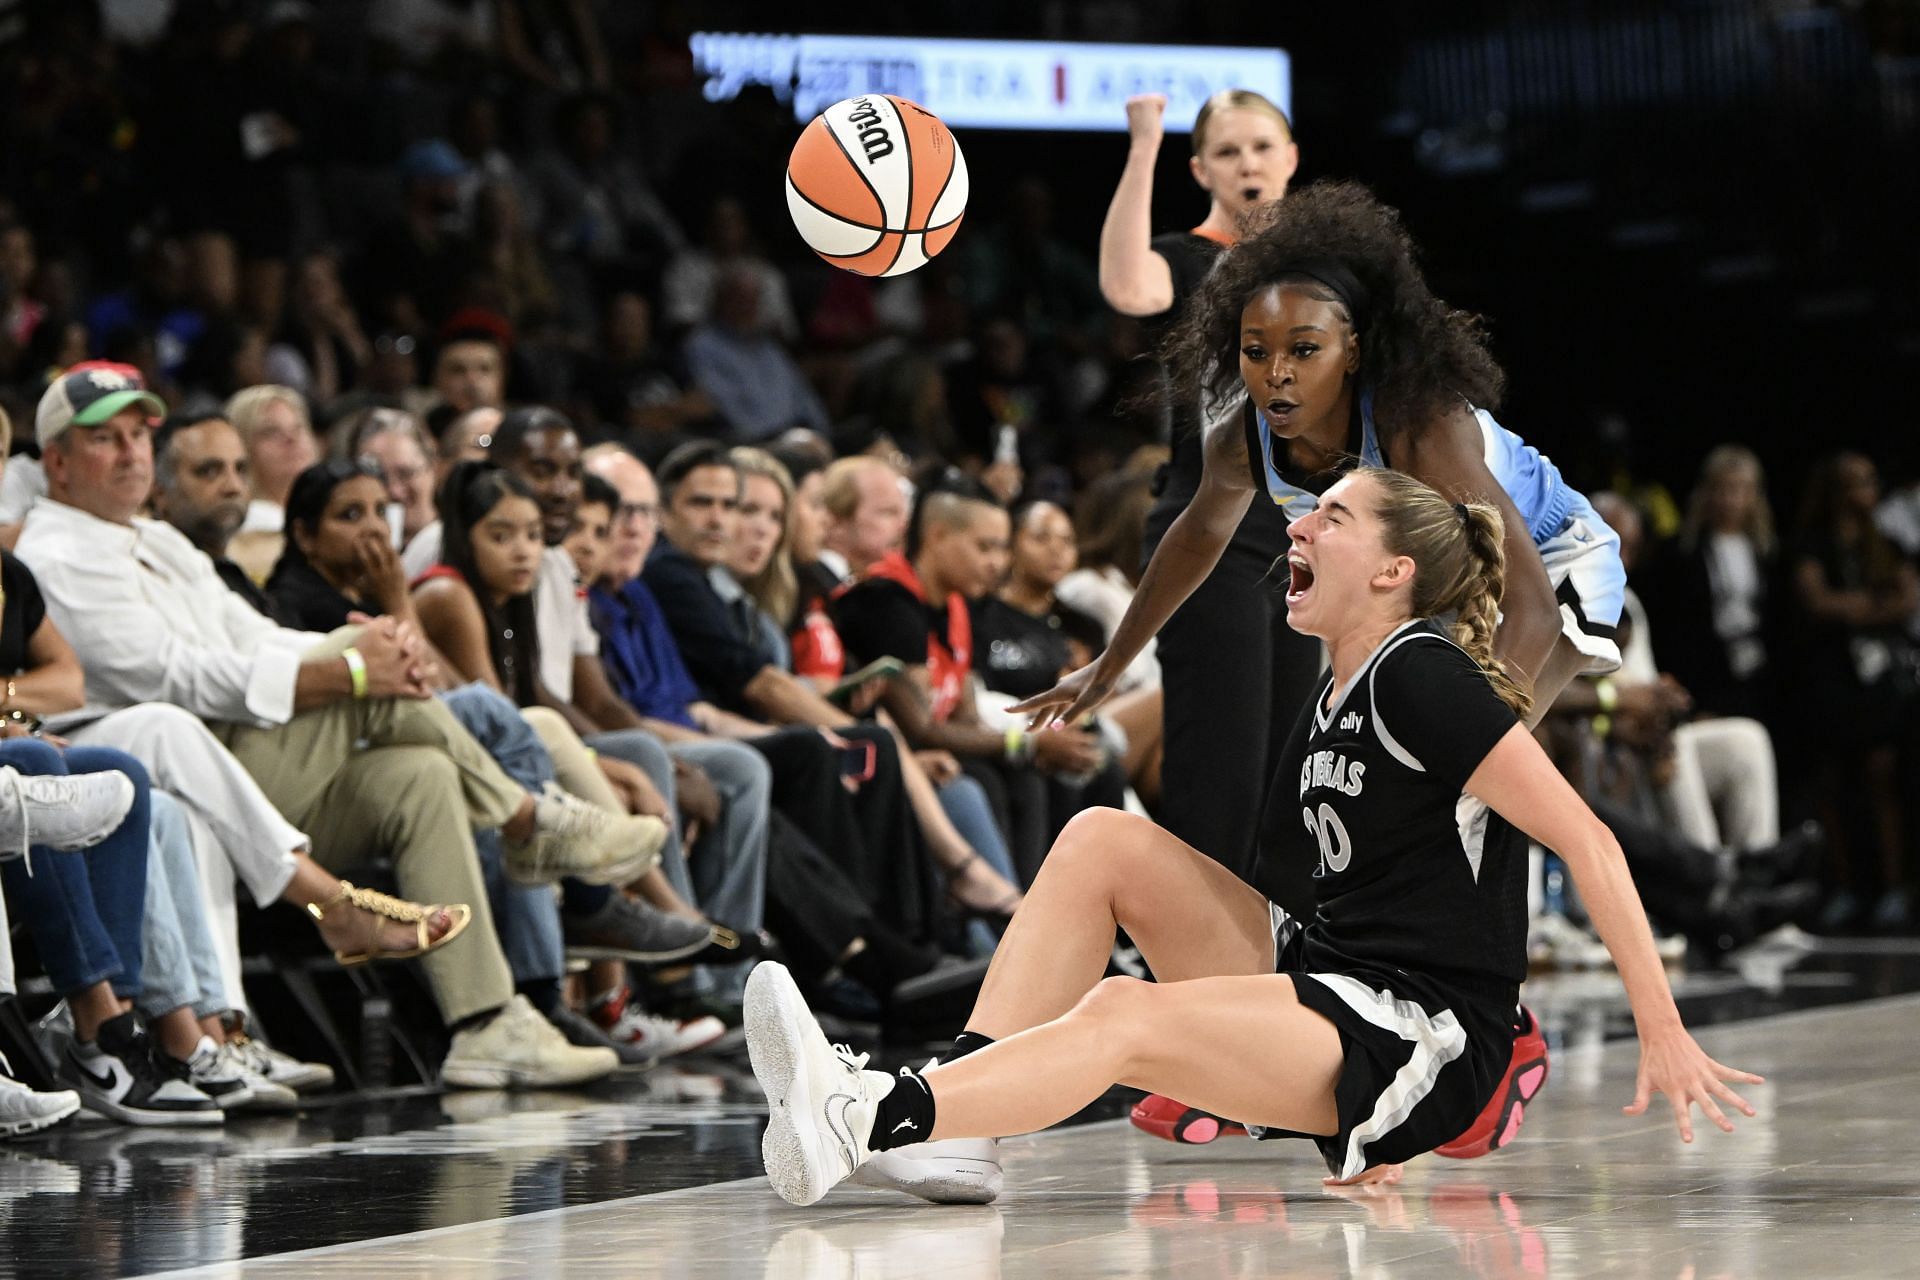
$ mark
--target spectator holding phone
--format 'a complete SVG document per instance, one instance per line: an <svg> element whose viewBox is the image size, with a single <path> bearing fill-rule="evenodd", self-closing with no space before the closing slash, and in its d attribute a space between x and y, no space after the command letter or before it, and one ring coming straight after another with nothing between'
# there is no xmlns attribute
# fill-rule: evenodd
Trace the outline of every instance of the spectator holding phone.
<svg viewBox="0 0 1920 1280"><path fill-rule="evenodd" d="M437 486L433 445L417 418L404 410L374 406L362 412L345 425L342 454L346 458L370 460L378 466L386 486L388 500L398 512L399 522L391 542L398 551L438 518L433 495Z"/></svg>

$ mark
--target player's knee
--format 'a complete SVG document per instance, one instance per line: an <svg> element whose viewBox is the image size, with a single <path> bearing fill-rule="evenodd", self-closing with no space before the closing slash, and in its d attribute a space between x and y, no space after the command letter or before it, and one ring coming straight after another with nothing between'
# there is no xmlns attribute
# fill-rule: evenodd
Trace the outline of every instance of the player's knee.
<svg viewBox="0 0 1920 1280"><path fill-rule="evenodd" d="M1152 994L1152 984L1130 977L1109 977L1103 979L1087 992L1073 1009L1073 1016L1122 1027L1131 1021L1146 998Z"/></svg>
<svg viewBox="0 0 1920 1280"><path fill-rule="evenodd" d="M1102 1053L1117 1055L1115 1069L1128 1076L1147 1049L1150 1002L1157 993L1155 984L1128 977L1108 977L1096 984L1072 1010L1070 1017L1091 1026Z"/></svg>
<svg viewBox="0 0 1920 1280"><path fill-rule="evenodd" d="M1120 809L1097 806L1080 811L1065 825L1048 860L1061 856L1076 860L1089 860L1102 867L1112 868L1126 865L1127 861L1141 851L1141 835L1154 829L1152 824L1143 818Z"/></svg>

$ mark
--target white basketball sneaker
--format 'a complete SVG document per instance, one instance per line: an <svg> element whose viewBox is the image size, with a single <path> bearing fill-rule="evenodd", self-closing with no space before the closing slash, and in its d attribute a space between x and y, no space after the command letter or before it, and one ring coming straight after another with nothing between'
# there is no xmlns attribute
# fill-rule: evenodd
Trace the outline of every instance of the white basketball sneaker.
<svg viewBox="0 0 1920 1280"><path fill-rule="evenodd" d="M897 1191L937 1204L987 1204L997 1199L1004 1182L997 1151L997 1138L959 1138L920 1143L875 1153L851 1175L850 1182L870 1188ZM938 1059L929 1061L923 1070L938 1065Z"/></svg>
<svg viewBox="0 0 1920 1280"><path fill-rule="evenodd" d="M780 1197L798 1206L814 1204L871 1156L867 1145L879 1100L889 1092L894 1080L882 1072L864 1070L868 1057L828 1043L784 965L765 961L752 971L745 990L744 1017L751 1064L769 1102L770 1118L761 1147L769 1180Z"/></svg>
<svg viewBox="0 0 1920 1280"><path fill-rule="evenodd" d="M997 1138L957 1138L912 1145L876 1153L851 1176L851 1182L871 1188L899 1191L936 1204L987 1204L996 1200L1003 1186L1003 1176L997 1152Z"/></svg>

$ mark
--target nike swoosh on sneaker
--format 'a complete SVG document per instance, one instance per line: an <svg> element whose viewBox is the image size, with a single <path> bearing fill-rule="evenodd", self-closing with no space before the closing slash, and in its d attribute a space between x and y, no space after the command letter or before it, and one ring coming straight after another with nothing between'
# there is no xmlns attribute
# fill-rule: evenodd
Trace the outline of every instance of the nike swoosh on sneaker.
<svg viewBox="0 0 1920 1280"><path fill-rule="evenodd" d="M917 1126L910 1118L901 1120L890 1132L897 1133L904 1129L908 1130L917 1131Z"/></svg>
<svg viewBox="0 0 1920 1280"><path fill-rule="evenodd" d="M90 1082L105 1092L110 1092L116 1087L117 1077L111 1068L107 1068L103 1074L97 1074L86 1066L84 1062L76 1055L69 1053L69 1062Z"/></svg>
<svg viewBox="0 0 1920 1280"><path fill-rule="evenodd" d="M845 1114L855 1100L854 1096L843 1093L836 1093L828 1098L823 1109L835 1138L841 1144L848 1170L857 1166L856 1150ZM841 1104L836 1112L833 1105L837 1102Z"/></svg>

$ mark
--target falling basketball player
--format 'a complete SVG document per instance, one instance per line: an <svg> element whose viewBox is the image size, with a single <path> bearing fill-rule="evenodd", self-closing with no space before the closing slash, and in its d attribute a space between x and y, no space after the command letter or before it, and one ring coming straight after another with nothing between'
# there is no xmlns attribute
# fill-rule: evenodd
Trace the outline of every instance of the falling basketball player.
<svg viewBox="0 0 1920 1280"><path fill-rule="evenodd" d="M745 1014L752 1059L772 1111L762 1147L771 1184L789 1202L809 1205L861 1168L914 1143L1025 1134L1065 1120L1119 1082L1244 1121L1257 1136L1313 1138L1335 1181L1361 1181L1456 1137L1474 1119L1510 1063L1516 991L1525 973L1525 836L1563 856L1624 982L1642 1047L1631 1116L1665 1094L1683 1140L1692 1141L1693 1106L1729 1132L1727 1109L1755 1112L1727 1083L1761 1078L1714 1062L1684 1029L1618 844L1551 765L1524 725L1531 695L1494 653L1494 631L1506 582L1508 532L1495 505L1454 501L1403 473L1367 467L1340 478L1289 529L1287 600L1291 625L1326 642L1332 666L1282 754L1264 838L1272 854L1316 861L1316 918L1297 921L1217 864L1143 819L1115 811L1088 811L1063 832L1002 943L953 1059L890 1077L825 1039L784 967L765 963L750 979ZM1138 944L1158 982L1101 978L1118 927ZM1351 334L1324 303L1314 341L1337 362ZM1293 324L1268 342L1301 342Z"/></svg>

